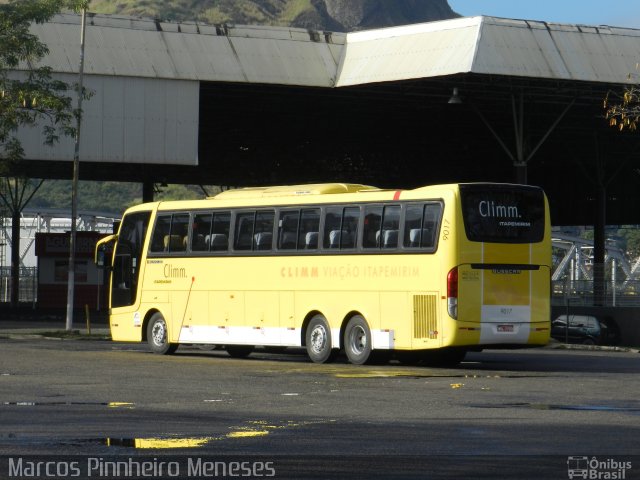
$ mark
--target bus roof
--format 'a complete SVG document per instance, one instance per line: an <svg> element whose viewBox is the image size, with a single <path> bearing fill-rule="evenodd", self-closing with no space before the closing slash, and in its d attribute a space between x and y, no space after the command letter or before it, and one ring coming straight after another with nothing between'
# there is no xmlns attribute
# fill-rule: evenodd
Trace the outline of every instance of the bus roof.
<svg viewBox="0 0 640 480"><path fill-rule="evenodd" d="M336 202L377 201L418 200L442 198L450 193L457 192L461 184L451 184L431 185L409 190L387 189L358 184L339 183L252 187L229 190L205 199L191 200L177 200L154 202L138 205L128 208L127 212L146 211L150 209L167 210L179 210L193 208L271 207L275 205L318 204L330 202ZM493 183L477 183L481 185L509 185ZM540 188L519 185L523 188Z"/></svg>
<svg viewBox="0 0 640 480"><path fill-rule="evenodd" d="M316 184L262 187L252 187L229 190L208 198L218 200L229 200L274 197L298 196L305 195L319 195L349 193L355 193L365 191L381 191L376 187L358 184L336 183L328 183L326 184Z"/></svg>

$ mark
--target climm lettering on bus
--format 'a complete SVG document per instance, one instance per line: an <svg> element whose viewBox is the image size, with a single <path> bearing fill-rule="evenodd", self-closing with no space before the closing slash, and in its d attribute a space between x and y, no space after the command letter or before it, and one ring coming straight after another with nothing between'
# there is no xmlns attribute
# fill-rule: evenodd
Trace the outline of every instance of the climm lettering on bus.
<svg viewBox="0 0 640 480"><path fill-rule="evenodd" d="M482 217L487 218L520 218L518 207L514 205L505 205L497 204L493 201L483 200L479 202L479 212Z"/></svg>
<svg viewBox="0 0 640 480"><path fill-rule="evenodd" d="M282 267L280 272L282 278L307 278L311 277L316 278L319 276L318 267Z"/></svg>
<svg viewBox="0 0 640 480"><path fill-rule="evenodd" d="M361 266L348 264L340 266L317 268L319 267L281 267L280 272L281 278L317 278L321 276L327 278L345 279L350 278L390 278L413 277L417 277L421 274L418 266Z"/></svg>
<svg viewBox="0 0 640 480"><path fill-rule="evenodd" d="M185 278L187 277L186 273L186 269L184 268L175 267L170 264L165 264L163 272L165 278Z"/></svg>

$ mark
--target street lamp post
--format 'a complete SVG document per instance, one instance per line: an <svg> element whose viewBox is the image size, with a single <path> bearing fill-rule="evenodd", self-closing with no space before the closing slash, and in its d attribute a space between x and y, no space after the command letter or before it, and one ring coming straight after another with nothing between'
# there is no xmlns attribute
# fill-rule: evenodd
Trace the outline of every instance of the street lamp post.
<svg viewBox="0 0 640 480"><path fill-rule="evenodd" d="M76 226L78 195L79 165L79 157L83 92L84 57L85 43L86 17L86 6L82 8L79 74L77 90L77 105L76 120L77 118L73 164L72 195L71 224L71 232L69 246L68 279L67 304L66 317L66 331L70 331L73 327L74 293L75 285L75 264L76 236L77 230Z"/></svg>

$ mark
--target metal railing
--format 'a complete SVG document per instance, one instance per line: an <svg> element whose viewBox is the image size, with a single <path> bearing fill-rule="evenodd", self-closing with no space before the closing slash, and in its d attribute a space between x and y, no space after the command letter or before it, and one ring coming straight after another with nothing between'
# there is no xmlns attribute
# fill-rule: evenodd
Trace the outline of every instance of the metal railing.
<svg viewBox="0 0 640 480"><path fill-rule="evenodd" d="M19 303L32 303L35 305L37 301L38 285L38 274L37 267L20 267L19 294ZM7 303L11 302L11 293L13 285L10 267L0 267L0 303Z"/></svg>
<svg viewBox="0 0 640 480"><path fill-rule="evenodd" d="M552 282L552 305L557 306L563 305L582 306L596 306L594 305L613 307L636 307L640 306L640 281L632 281L618 282L614 285L610 280L605 282L602 296L596 301L594 286L594 280L574 280L572 281L560 280Z"/></svg>

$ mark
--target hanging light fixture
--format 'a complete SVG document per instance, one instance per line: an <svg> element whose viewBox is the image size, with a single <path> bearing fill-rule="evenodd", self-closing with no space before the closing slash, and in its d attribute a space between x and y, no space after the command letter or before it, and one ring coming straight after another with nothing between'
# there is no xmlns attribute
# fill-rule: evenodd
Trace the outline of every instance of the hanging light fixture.
<svg viewBox="0 0 640 480"><path fill-rule="evenodd" d="M452 95L448 101L448 104L461 104L463 103L462 99L459 94L459 91L457 87L455 87L454 86Z"/></svg>

